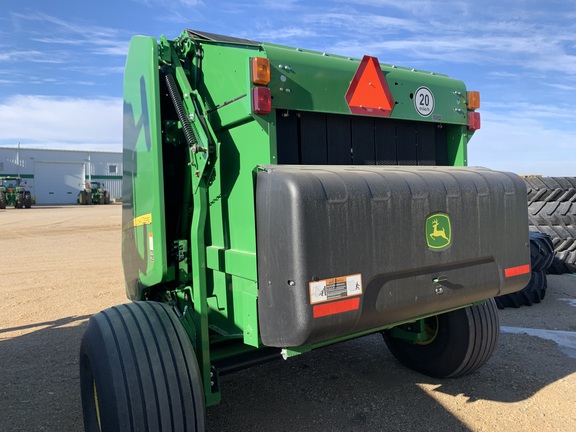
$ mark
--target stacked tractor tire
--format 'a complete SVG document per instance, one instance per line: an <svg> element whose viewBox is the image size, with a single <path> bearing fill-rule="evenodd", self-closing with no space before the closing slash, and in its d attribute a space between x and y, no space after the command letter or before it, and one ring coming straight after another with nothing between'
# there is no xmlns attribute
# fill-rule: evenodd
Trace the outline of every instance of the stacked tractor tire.
<svg viewBox="0 0 576 432"><path fill-rule="evenodd" d="M551 237L556 255L547 273L552 274L576 273L576 177L525 177L525 181L528 189L528 208L530 231L547 234Z"/></svg>
<svg viewBox="0 0 576 432"><path fill-rule="evenodd" d="M530 241L531 263L532 272L529 284L521 291L495 298L498 308L527 306L541 302L545 295L547 287L546 274L576 273L576 177L524 177L527 189Z"/></svg>

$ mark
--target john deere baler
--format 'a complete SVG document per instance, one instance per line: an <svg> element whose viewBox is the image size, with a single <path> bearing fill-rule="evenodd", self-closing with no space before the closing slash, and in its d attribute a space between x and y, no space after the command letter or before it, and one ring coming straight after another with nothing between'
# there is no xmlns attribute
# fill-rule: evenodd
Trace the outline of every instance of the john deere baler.
<svg viewBox="0 0 576 432"><path fill-rule="evenodd" d="M379 331L399 362L434 377L457 377L482 367L495 348L500 327L493 297L522 289L530 279L526 191L523 180L512 174L467 166L467 143L480 125L478 92L469 92L463 83L443 75L383 64L373 57L353 58L188 30L173 40L133 37L128 55L124 85L124 154L122 254L127 294L132 303L110 308L92 317L83 340L80 359L84 417L87 430L96 425L102 430L204 430L204 406L220 401L219 375L277 357L287 358L320 347Z"/></svg>

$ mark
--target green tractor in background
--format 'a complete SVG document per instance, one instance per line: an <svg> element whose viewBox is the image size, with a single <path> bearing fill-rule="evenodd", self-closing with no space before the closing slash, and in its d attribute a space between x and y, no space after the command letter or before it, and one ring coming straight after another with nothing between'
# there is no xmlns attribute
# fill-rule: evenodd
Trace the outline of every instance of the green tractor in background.
<svg viewBox="0 0 576 432"><path fill-rule="evenodd" d="M28 187L21 177L13 176L0 177L0 209L4 209L8 206L13 206L16 208L31 208L32 200L31 192L25 189Z"/></svg>
<svg viewBox="0 0 576 432"><path fill-rule="evenodd" d="M110 204L110 197L108 192L105 188L105 184L95 181L91 181L90 183L86 183L85 188L79 192L77 200L78 204L86 205L91 204Z"/></svg>

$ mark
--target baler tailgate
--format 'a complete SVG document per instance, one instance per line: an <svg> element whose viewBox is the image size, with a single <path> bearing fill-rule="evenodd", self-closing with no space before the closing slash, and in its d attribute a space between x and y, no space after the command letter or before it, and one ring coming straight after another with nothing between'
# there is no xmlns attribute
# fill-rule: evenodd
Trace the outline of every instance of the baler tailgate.
<svg viewBox="0 0 576 432"><path fill-rule="evenodd" d="M284 347L300 346L395 323L411 318L467 305L498 295L523 289L529 278L528 237L524 182L515 175L481 168L306 166L267 166L258 174L256 194L260 332L264 345ZM505 271L512 268L525 268L525 272Z"/></svg>

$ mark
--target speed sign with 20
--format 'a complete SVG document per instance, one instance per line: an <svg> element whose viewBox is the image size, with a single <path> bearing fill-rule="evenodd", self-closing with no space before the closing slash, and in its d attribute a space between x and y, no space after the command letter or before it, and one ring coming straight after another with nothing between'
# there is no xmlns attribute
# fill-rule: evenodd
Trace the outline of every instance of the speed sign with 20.
<svg viewBox="0 0 576 432"><path fill-rule="evenodd" d="M434 98L433 94L429 88L423 86L418 88L414 95L414 102L415 108L420 115L424 117L427 117L431 115L434 109Z"/></svg>

